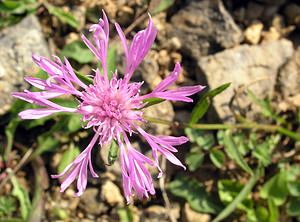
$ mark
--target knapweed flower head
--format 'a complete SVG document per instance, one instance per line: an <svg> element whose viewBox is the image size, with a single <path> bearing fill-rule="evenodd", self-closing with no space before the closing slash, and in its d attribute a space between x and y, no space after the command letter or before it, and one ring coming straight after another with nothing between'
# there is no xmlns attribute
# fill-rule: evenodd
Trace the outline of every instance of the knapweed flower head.
<svg viewBox="0 0 300 222"><path fill-rule="evenodd" d="M155 194L152 178L147 166L157 167L159 171L158 178L163 174L159 166L159 153L174 164L186 168L172 153L177 152L176 146L186 143L189 139L182 137L151 135L142 129L141 124L147 121L143 118L143 110L147 104L146 99L157 98L173 101L193 102L189 96L201 91L204 87L200 85L181 87L174 89L168 89L177 79L182 68L178 62L174 69L150 94L140 95L140 88L143 82L130 82L131 77L150 49L155 39L157 31L150 16L147 28L138 32L129 46L120 25L114 24L119 36L125 53L126 66L123 78L118 76L116 71L109 80L107 66L107 58L109 35L109 22L104 12L98 24L93 24L89 31L93 33L92 42L82 35L83 41L102 64L102 72L98 69L94 70L93 84L87 85L78 78L66 57L62 62L60 58L54 56L54 61L37 55L33 55L34 62L50 76L47 80L27 76L24 80L42 91L36 92L26 91L13 93L13 96L42 107L23 111L18 115L23 119L39 119L60 112L78 113L82 115L82 119L86 124L85 128L93 128L94 135L89 144L77 158L59 175L52 175L52 178L62 178L61 190L62 192L67 188L77 179L77 197L83 193L87 185L87 178L89 174L93 177L98 177L92 166L92 149L98 144L102 145L116 141L119 147L124 193L128 204L134 192L140 199ZM134 133L139 133L149 144L152 150L152 160L132 147L129 138ZM80 101L77 108L64 107L50 100L63 95L72 95Z"/></svg>

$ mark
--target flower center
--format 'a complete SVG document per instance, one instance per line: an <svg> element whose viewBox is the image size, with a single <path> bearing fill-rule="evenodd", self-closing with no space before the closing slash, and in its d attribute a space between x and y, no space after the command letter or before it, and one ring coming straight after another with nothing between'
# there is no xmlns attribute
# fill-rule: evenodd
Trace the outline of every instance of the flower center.
<svg viewBox="0 0 300 222"><path fill-rule="evenodd" d="M79 111L83 116L83 121L87 121L87 128L94 127L95 132L100 134L100 142L104 143L112 139L117 139L117 135L121 133L130 132L135 121L142 121L142 112L136 109L141 108L142 103L139 99L139 89L141 85L140 83L127 83L122 79L113 78L109 83L105 83L105 81L100 81L94 85L90 85L81 95L82 102L79 107Z"/></svg>

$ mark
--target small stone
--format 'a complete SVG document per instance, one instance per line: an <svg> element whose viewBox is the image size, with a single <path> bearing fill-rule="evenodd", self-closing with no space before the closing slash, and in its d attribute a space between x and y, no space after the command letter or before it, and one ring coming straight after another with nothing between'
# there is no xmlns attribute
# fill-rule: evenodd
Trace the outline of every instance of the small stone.
<svg viewBox="0 0 300 222"><path fill-rule="evenodd" d="M179 38L175 37L172 37L170 41L171 43L172 48L175 50L177 50L181 48L182 46L182 44Z"/></svg>
<svg viewBox="0 0 300 222"><path fill-rule="evenodd" d="M245 90L249 89L260 99L273 95L278 72L280 67L285 64L292 55L294 51L292 42L285 39L265 42L259 45L250 46L248 45L244 45L218 53L212 56L202 57L199 62L199 66L203 70L210 88L215 88L223 84L230 82L231 86L227 89L219 96L215 97L213 103L218 116L224 121L230 122L234 122L234 117L232 110L236 113L239 113L241 109L244 110L248 110L247 117L251 116L251 109L252 101L247 95ZM243 92L236 95L235 90Z"/></svg>
<svg viewBox="0 0 300 222"><path fill-rule="evenodd" d="M137 75L140 74L144 80L149 86L152 91L162 80L161 76L159 74L159 67L158 60L159 56L157 52L153 50L150 50L147 55L143 62L142 62L140 66L137 70Z"/></svg>
<svg viewBox="0 0 300 222"><path fill-rule="evenodd" d="M158 62L161 66L166 67L168 67L170 62L170 56L167 50L163 49L164 50L160 50L158 54Z"/></svg>
<svg viewBox="0 0 300 222"><path fill-rule="evenodd" d="M268 31L262 32L262 36L264 41L272 41L279 40L281 38L281 34L280 31L279 31L274 27L270 27L270 29Z"/></svg>
<svg viewBox="0 0 300 222"><path fill-rule="evenodd" d="M216 51L218 47L229 48L233 47L241 42L243 38L242 32L236 24L220 0L205 0L201 1L197 0L195 1L189 1L189 4L183 8L171 18L171 22L173 25L168 32L169 37L177 37L182 43L182 50L193 58L198 59L202 56L210 54Z"/></svg>
<svg viewBox="0 0 300 222"><path fill-rule="evenodd" d="M98 215L106 211L107 210L107 206L100 200L99 190L95 188L89 188L85 190L80 199L79 207L87 213L92 214Z"/></svg>
<svg viewBox="0 0 300 222"><path fill-rule="evenodd" d="M118 12L117 13L117 18L119 23L124 25L125 24L130 24L131 21L132 23L132 19L134 15L134 10L131 8L127 6L122 6Z"/></svg>
<svg viewBox="0 0 300 222"><path fill-rule="evenodd" d="M263 29L263 24L261 22L257 22L247 27L247 28L244 33L245 38L246 42L247 42L254 45L259 43L259 42L261 38L261 34Z"/></svg>
<svg viewBox="0 0 300 222"><path fill-rule="evenodd" d="M102 186L101 193L101 195L102 199L107 202L110 206L123 206L124 204L124 200L122 195L118 186L117 186L112 182L108 180L107 181L106 180Z"/></svg>
<svg viewBox="0 0 300 222"><path fill-rule="evenodd" d="M211 220L211 216L208 214L200 213L195 211L191 209L188 203L185 203L184 210L184 214L186 221L187 222L210 222Z"/></svg>
<svg viewBox="0 0 300 222"><path fill-rule="evenodd" d="M298 47L292 57L281 69L279 75L279 79L278 77L279 82L278 84L280 88L280 90L284 98L287 98L291 96L294 96L300 93L300 47Z"/></svg>
<svg viewBox="0 0 300 222"><path fill-rule="evenodd" d="M28 86L23 79L24 75L35 74L39 70L32 60L32 53L47 57L49 56L49 52L48 47L44 39L38 19L33 14L25 18L18 24L5 29L0 32L0 115L5 113L9 109L13 99L11 93L15 91L22 91Z"/></svg>

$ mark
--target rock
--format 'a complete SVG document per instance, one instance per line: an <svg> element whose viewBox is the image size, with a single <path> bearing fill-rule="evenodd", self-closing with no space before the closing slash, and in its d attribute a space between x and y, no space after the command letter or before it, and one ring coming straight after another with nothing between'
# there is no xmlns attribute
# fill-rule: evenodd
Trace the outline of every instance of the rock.
<svg viewBox="0 0 300 222"><path fill-rule="evenodd" d="M80 200L79 207L87 213L89 214L93 214L98 215L106 211L107 210L107 206L100 200L99 190L95 188L89 188L88 190L87 188L80 198Z"/></svg>
<svg viewBox="0 0 300 222"><path fill-rule="evenodd" d="M279 69L293 54L293 46L290 41L283 39L276 41L269 41L256 46L242 45L233 49L229 49L214 55L201 58L199 64L205 75L210 88L215 88L225 83L231 82L231 87L224 91L221 95L214 98L214 107L219 117L224 121L234 121L233 114L230 108L237 113L241 108L243 109L250 105L251 101L244 91L249 88L259 98L261 98L272 95L274 90L276 80ZM243 87L236 96L234 91L242 87ZM232 99L233 103L230 105Z"/></svg>
<svg viewBox="0 0 300 222"><path fill-rule="evenodd" d="M234 22L232 18L220 0L207 0L201 1L197 0L195 1L191 1L186 7L182 9L174 16L171 19L173 26L169 32L171 37L177 36L182 43L182 49L188 54L197 59L202 56L210 54L220 48L230 48L238 44L242 41L243 37L241 30Z"/></svg>
<svg viewBox="0 0 300 222"><path fill-rule="evenodd" d="M263 29L263 24L261 22L257 22L247 27L247 28L244 33L245 39L245 41L251 44L258 44L261 38L261 34Z"/></svg>
<svg viewBox="0 0 300 222"><path fill-rule="evenodd" d="M185 221L188 222L199 222L199 221L203 222L207 222L211 221L211 216L209 214L205 214L197 212L191 209L188 203L186 203L184 207L184 213Z"/></svg>
<svg viewBox="0 0 300 222"><path fill-rule="evenodd" d="M137 70L137 74L140 74L145 82L148 84L150 89L153 90L162 80L162 79L159 74L158 54L158 53L153 50L150 50L138 69Z"/></svg>
<svg viewBox="0 0 300 222"><path fill-rule="evenodd" d="M102 199L107 202L110 206L123 206L124 204L123 196L122 195L118 186L117 186L112 182L108 180L107 181L106 180L102 186L101 193L101 195Z"/></svg>
<svg viewBox="0 0 300 222"><path fill-rule="evenodd" d="M164 101L164 102L148 107L144 110L144 116L149 117L156 118L172 122L175 116L175 115L172 104L168 101ZM149 121L147 123L143 124L143 128L149 133L156 135L169 135L171 132L170 127L169 125L153 123Z"/></svg>
<svg viewBox="0 0 300 222"><path fill-rule="evenodd" d="M38 72L38 67L34 65L31 57L33 52L40 55L48 57L49 53L46 42L45 42L38 19L33 14L24 19L18 24L0 32L0 108L0 115L5 113L9 109L12 102L12 98L10 94L15 91L20 91L26 88L27 85L23 79L24 75L32 74Z"/></svg>
<svg viewBox="0 0 300 222"><path fill-rule="evenodd" d="M290 97L300 93L300 47L298 47L290 60L284 65L280 71L278 81L279 81L278 85L282 94L284 98Z"/></svg>
<svg viewBox="0 0 300 222"><path fill-rule="evenodd" d="M143 215L146 218L142 221L149 222L169 222L170 220L169 218L171 213L175 220L179 219L180 213L180 209L178 205L173 208L169 211L169 210L162 206L156 205L152 205L146 209Z"/></svg>

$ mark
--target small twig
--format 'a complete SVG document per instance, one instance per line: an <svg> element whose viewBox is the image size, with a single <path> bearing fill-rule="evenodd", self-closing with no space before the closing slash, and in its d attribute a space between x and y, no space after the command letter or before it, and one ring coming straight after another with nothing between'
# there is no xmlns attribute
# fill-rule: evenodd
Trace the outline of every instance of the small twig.
<svg viewBox="0 0 300 222"><path fill-rule="evenodd" d="M24 155L20 161L16 166L11 172L11 173L6 176L8 177L5 177L2 181L0 185L0 190L1 190L3 186L7 183L8 180L10 180L11 176L15 174L16 174L17 171L22 168L29 158L33 152L33 150L31 147ZM6 172L10 170L10 168L8 168L7 167Z"/></svg>
<svg viewBox="0 0 300 222"><path fill-rule="evenodd" d="M165 203L165 206L167 209L168 214L171 221L171 222L175 222L177 221L173 214L171 210L172 209L171 206L168 196L165 189L165 175L164 175L159 179L159 183L160 189L162 193L163 199ZM166 168L166 159L164 158L162 158L161 165L162 171L165 172Z"/></svg>
<svg viewBox="0 0 300 222"><path fill-rule="evenodd" d="M148 16L148 14L146 13L144 13L135 20L134 20L132 24L125 29L124 34L125 36L129 34L135 27L145 20Z"/></svg>

